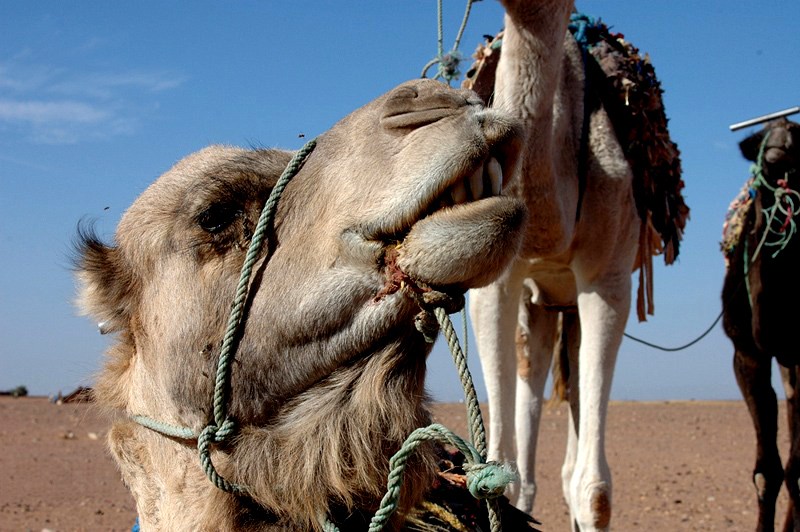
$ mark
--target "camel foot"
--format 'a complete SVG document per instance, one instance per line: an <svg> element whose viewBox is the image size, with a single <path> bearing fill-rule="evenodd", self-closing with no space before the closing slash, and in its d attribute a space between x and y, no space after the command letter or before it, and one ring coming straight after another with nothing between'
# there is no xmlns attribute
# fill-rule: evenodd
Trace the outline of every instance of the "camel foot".
<svg viewBox="0 0 800 532"><path fill-rule="evenodd" d="M534 483L520 486L515 506L520 510L530 515L533 515L533 508L536 491L536 487Z"/></svg>

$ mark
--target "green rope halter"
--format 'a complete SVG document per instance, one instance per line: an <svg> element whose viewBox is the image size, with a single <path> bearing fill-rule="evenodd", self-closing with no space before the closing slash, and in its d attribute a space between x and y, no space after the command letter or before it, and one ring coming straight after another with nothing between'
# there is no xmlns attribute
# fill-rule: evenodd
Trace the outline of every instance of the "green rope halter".
<svg viewBox="0 0 800 532"><path fill-rule="evenodd" d="M763 175L764 154L771 131L767 131L760 145L756 161L751 168L752 181L751 190L765 189L772 193L774 197L773 204L762 211L766 221L763 233L752 256L748 258L749 250L749 241L745 238L744 261L744 278L749 301L752 309L752 296L749 279L750 263L756 261L763 247L777 247L770 257L775 258L786 247L797 232L797 226L795 219L800 209L800 193L788 187L788 172L785 180L786 186L772 186ZM782 221L778 216L782 214Z"/></svg>
<svg viewBox="0 0 800 532"><path fill-rule="evenodd" d="M758 157L752 168L753 184L753 189L765 188L775 196L772 206L762 210L766 220L764 232L751 260L756 260L763 246L779 248L771 255L774 259L787 245L797 230L794 218L798 213L798 206L800 206L800 193L788 187L788 174L784 180L786 186L772 186L766 179L763 174L764 153L771 131L768 131L760 144Z"/></svg>
<svg viewBox="0 0 800 532"><path fill-rule="evenodd" d="M445 309L437 306L433 312L447 340L463 385L468 408L470 438L475 447L441 425L435 424L415 430L406 440L399 451L390 460L390 472L387 484L387 492L370 524L369 532L381 530L396 510L407 459L419 445L426 441L435 440L454 446L465 455L468 489L475 498L487 499L491 531L501 531L499 512L494 500L503 493L508 484L516 480L516 475L508 465L486 461L486 438L480 408L465 356L459 346L457 336ZM139 415L130 416L132 420L150 429L170 437L191 440L196 439L201 465L210 481L221 490L232 493L246 495L248 488L229 482L218 473L211 459L210 446L224 442L235 430L235 423L227 416L227 405L237 336L239 335L253 267L258 259L268 227L272 222L280 196L291 178L297 173L316 144L316 139L312 139L295 154L274 187L261 213L245 258L222 346L217 369L213 402L213 420L198 434L190 428L172 425ZM320 524L325 532L337 532L338 528L325 516L320 516Z"/></svg>

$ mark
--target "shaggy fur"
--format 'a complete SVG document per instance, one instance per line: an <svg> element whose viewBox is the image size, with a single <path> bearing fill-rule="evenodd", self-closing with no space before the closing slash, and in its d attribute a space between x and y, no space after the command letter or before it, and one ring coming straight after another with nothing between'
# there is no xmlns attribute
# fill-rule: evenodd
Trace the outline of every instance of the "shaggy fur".
<svg viewBox="0 0 800 532"><path fill-rule="evenodd" d="M562 486L576 530L606 530L611 518L611 476L605 455L604 441L607 407L614 367L631 304L631 276L635 261L640 223L634 201L631 171L606 110L595 97L584 99L584 67L578 46L566 28L574 3L567 0L504 0L506 13L501 56L497 66L493 107L510 112L523 121L525 140L520 171L512 182L512 193L524 201L530 211L520 255L504 276L491 285L471 292L471 312L488 393L491 420L489 454L492 459L517 461L521 479L516 506L531 513L536 490L534 471L538 430L543 404L543 392L551 363L560 311L577 309L577 314L565 314L564 325L568 335L570 422L567 454L562 470ZM585 102L591 102L586 168L586 187L580 200L579 161Z"/></svg>
<svg viewBox="0 0 800 532"><path fill-rule="evenodd" d="M466 181L476 178L497 184L514 171L519 148L518 124L502 112L485 110L477 96L428 79L405 83L348 116L319 138L315 149L283 192L264 252L255 268L232 371L227 411L239 428L234 438L215 447L211 456L219 472L230 481L247 487L248 497L218 491L203 475L194 442L169 438L127 420L135 413L200 432L212 419L212 398L219 351L243 261L262 207L292 154L278 150L251 150L212 146L182 160L150 186L122 216L113 246L102 243L88 231L82 231L78 269L81 307L117 336L96 386L98 402L122 413L109 435L110 448L136 500L143 530L316 530L323 515L343 524L349 516L372 515L385 491L389 459L412 430L430 423L424 386L426 356L431 349L413 323L420 309L407 284L391 285L398 271L410 282L455 295L495 279L517 251L526 210L519 201L487 192L464 195ZM400 504L406 508L416 503L431 484L435 460L429 448L409 463ZM453 266L466 260L470 267Z"/></svg>
<svg viewBox="0 0 800 532"><path fill-rule="evenodd" d="M724 330L734 345L734 369L737 381L753 420L757 441L757 453L753 476L758 498L758 530L772 530L775 520L775 502L784 480L791 497L784 530L800 530L800 397L797 389L800 358L796 335L797 316L790 306L800 298L800 284L797 274L800 263L800 237L794 235L785 248L773 257L776 248L763 247L756 257L756 251L767 227L764 210L775 204L775 194L760 186L746 215L741 232L729 258L722 294ZM789 189L800 192L800 124L784 120L769 123L763 130L748 137L740 143L741 154L748 160L756 163L765 135L769 132L764 151L763 175L771 187L780 187L779 180L784 180ZM776 442L777 430L777 401L771 382L772 357L780 364L786 393L791 448L785 470L782 465ZM786 216L781 216L776 224L782 224Z"/></svg>

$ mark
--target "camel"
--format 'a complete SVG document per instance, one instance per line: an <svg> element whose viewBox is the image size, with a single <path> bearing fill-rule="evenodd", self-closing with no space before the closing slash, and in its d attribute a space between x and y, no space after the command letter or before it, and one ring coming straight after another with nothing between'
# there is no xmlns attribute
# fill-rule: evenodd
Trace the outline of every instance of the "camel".
<svg viewBox="0 0 800 532"><path fill-rule="evenodd" d="M742 155L754 164L753 179L747 182L740 197L735 200L726 221L722 247L726 257L727 265L722 294L724 329L735 349L733 364L736 379L754 424L757 446L753 478L758 500L758 531L774 529L776 499L784 481L790 497L790 506L785 518L784 531L800 530L800 397L798 393L798 367L800 356L794 331L796 316L789 306L800 297L800 283L796 277L800 261L800 242L795 235L797 210L800 206L800 124L783 119L768 123L762 130L747 137L739 144ZM771 383L772 358L778 362L784 382L791 447L784 470L777 446L777 399Z"/></svg>
<svg viewBox="0 0 800 532"><path fill-rule="evenodd" d="M285 150L211 146L181 160L146 189L121 217L112 245L103 243L85 223L80 230L76 263L80 307L116 337L95 385L97 402L118 414L108 436L109 449L134 497L142 530L320 530L326 521L347 529L363 526L386 492L389 459L411 432L430 423L424 371L431 345L414 323L430 312L428 295L462 305L465 291L490 283L503 271L519 248L526 209L520 200L500 194L504 183L514 172L520 147L520 127L516 120L501 111L486 109L474 92L452 88L431 79L406 82L352 113L322 134L283 192L252 271L229 382L224 394L225 423L213 425L216 415L215 376L231 303L263 205L293 155ZM435 467L434 446L422 446L407 464L397 513L386 529L399 529L403 511L413 506L430 486ZM209 456L216 477L200 466L197 448L205 428L213 427ZM174 430L152 430L155 421Z"/></svg>
<svg viewBox="0 0 800 532"><path fill-rule="evenodd" d="M569 373L567 384L570 410L568 445L562 471L563 494L576 530L607 530L611 519L612 482L604 445L608 403L615 363L631 305L631 273L652 255L642 245L653 231L646 218L642 221L635 198L633 172L609 110L610 101L592 90L588 77L591 65L582 61L582 51L568 29L574 2L564 0L503 0L505 15L502 46L491 91L492 107L511 113L523 122L524 146L519 171L511 182L509 193L523 200L530 210L519 254L506 272L491 285L470 291L470 313L486 384L489 407L489 456L495 460L515 460L520 474L515 506L532 513L536 490L535 469L538 429L544 402L543 395L551 364L563 338ZM680 230L689 212L681 200L676 203L684 216L678 224ZM678 230L670 244L677 251Z"/></svg>

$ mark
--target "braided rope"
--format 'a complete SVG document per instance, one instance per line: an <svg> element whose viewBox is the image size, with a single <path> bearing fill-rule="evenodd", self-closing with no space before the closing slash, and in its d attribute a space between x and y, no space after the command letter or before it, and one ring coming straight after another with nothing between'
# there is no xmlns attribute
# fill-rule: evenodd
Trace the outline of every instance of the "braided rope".
<svg viewBox="0 0 800 532"><path fill-rule="evenodd" d="M268 199L263 208L252 238L241 273L218 363L214 396L214 417L215 423L219 428L227 421L225 411L233 357L235 353L233 346L238 334L244 307L247 298L253 266L259 257L268 226L272 221L279 200L287 184L302 166L306 158L316 145L316 139L312 139L301 148L293 157L271 191Z"/></svg>
<svg viewBox="0 0 800 532"><path fill-rule="evenodd" d="M458 343L458 339L451 321L443 308L436 308L434 312L447 341L462 384L466 399L469 424L470 437L483 461L487 457L486 445L486 434L479 402L467 363L467 360ZM490 524L492 532L497 532L502 529L499 509L492 497L487 503Z"/></svg>
<svg viewBox="0 0 800 532"><path fill-rule="evenodd" d="M458 343L458 339L451 321L443 308L436 308L434 312L450 349L464 392L468 410L470 438L484 460L486 456L486 438L480 406L465 356Z"/></svg>

